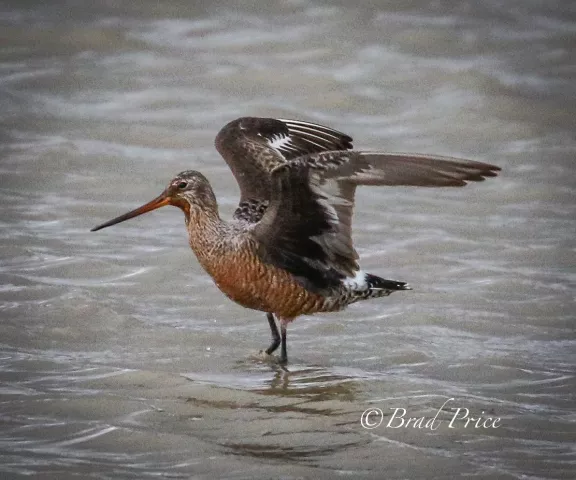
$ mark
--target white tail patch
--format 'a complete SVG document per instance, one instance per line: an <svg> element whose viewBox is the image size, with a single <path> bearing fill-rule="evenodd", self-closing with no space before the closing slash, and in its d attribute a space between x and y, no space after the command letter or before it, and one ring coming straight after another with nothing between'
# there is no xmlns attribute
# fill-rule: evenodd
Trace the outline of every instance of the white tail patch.
<svg viewBox="0 0 576 480"><path fill-rule="evenodd" d="M352 290L362 291L368 289L369 286L366 279L366 274L363 270L358 270L354 277L348 277L343 280L344 285Z"/></svg>

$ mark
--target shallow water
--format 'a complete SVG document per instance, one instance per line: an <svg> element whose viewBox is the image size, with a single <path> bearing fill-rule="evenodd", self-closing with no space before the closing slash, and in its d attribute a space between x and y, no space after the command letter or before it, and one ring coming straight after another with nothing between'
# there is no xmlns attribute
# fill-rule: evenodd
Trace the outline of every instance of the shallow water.
<svg viewBox="0 0 576 480"><path fill-rule="evenodd" d="M444 2L277 2L213 7L211 2L51 2L45 6L23 0L4 2L0 10L0 252L0 477L5 478L247 478L574 478L576 474L574 287L576 282L574 228L576 94L574 41L576 10L567 2L459 2L456 8ZM354 238L365 270L411 283L415 290L352 306L343 313L300 318L289 327L290 371L259 360L254 354L269 343L269 332L263 315L232 304L217 290L188 249L181 212L165 209L94 234L89 228L155 197L175 173L190 168L202 170L213 183L224 215L230 215L238 199L236 183L212 144L220 126L242 115L277 116L324 123L352 134L358 147L454 155L499 164L502 176L461 189L368 188L358 191ZM407 417L438 418L429 428L388 427L395 408L405 408ZM457 408L468 409L470 418L500 419L498 428L451 420ZM370 430L361 426L361 414L370 407L383 410L382 424ZM368 423L379 421L375 410Z"/></svg>

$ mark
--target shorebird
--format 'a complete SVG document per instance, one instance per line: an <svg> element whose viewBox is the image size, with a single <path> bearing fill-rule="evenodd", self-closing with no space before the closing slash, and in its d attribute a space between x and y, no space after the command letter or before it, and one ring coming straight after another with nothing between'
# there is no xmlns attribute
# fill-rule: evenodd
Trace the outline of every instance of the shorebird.
<svg viewBox="0 0 576 480"><path fill-rule="evenodd" d="M271 330L272 342L265 352L270 356L281 345L280 363L287 363L286 331L288 324L300 315L338 311L357 301L391 295L394 291L411 289L406 282L385 279L361 270L351 236L351 226L355 189L360 185L455 187L497 175L499 167L485 163L431 155L375 152L354 150L350 136L328 127L296 120L244 117L228 123L217 135L215 145L231 169L240 187L241 199L231 221L221 220L215 195L207 179L197 171L187 170L174 177L160 196L140 207L92 229L96 231L167 205L176 206L184 212L190 246L202 266L225 295L244 307L265 312Z"/></svg>

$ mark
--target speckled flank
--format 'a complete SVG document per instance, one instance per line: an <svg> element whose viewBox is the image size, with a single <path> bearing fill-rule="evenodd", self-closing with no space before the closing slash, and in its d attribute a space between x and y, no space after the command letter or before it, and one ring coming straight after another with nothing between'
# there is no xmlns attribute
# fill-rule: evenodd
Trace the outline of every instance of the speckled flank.
<svg viewBox="0 0 576 480"><path fill-rule="evenodd" d="M205 208L202 212L196 208L191 209L188 225L189 242L201 265L211 276L220 290L232 300L245 307L266 312L272 312L281 317L292 318L299 315L339 309L334 299L311 292L303 287L290 273L261 261L256 253L257 245L247 229L233 228L219 220L214 210Z"/></svg>
<svg viewBox="0 0 576 480"><path fill-rule="evenodd" d="M219 218L215 199L201 205L193 203L186 215L189 242L200 263L222 292L235 302L247 308L274 313L284 319L291 319L301 315L342 310L349 304L360 300L390 295L395 289L369 289L355 290L343 283L340 287L322 294L308 290L290 272L263 262L257 253L258 245L250 232L251 226L240 223L232 224L224 222Z"/></svg>

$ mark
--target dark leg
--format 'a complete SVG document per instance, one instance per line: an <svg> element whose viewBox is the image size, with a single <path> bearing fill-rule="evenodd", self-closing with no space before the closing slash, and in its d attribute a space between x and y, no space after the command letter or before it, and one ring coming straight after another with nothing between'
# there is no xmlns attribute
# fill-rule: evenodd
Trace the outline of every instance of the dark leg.
<svg viewBox="0 0 576 480"><path fill-rule="evenodd" d="M287 364L288 360L287 356L286 327L286 326L282 321L281 323L280 329L281 331L281 352L280 363L283 364Z"/></svg>
<svg viewBox="0 0 576 480"><path fill-rule="evenodd" d="M274 316L271 312L266 314L268 320L271 331L272 337L272 342L268 348L265 352L270 355L277 349L281 342L280 336L275 320Z"/></svg>

